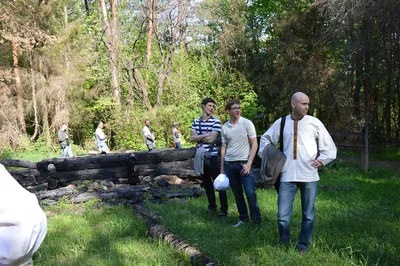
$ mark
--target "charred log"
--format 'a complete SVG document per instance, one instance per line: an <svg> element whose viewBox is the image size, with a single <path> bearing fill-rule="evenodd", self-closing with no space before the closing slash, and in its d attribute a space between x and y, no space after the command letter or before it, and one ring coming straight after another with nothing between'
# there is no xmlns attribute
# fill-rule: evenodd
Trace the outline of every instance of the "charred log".
<svg viewBox="0 0 400 266"><path fill-rule="evenodd" d="M36 162L32 162L23 160L18 160L6 159L2 159L0 162L2 164L6 166L20 167L24 168L35 169L37 168L37 164Z"/></svg>

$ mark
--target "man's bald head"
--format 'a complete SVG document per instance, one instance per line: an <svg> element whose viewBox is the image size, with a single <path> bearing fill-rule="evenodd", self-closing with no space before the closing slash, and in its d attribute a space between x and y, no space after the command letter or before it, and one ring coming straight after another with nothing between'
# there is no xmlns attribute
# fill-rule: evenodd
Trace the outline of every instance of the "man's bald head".
<svg viewBox="0 0 400 266"><path fill-rule="evenodd" d="M308 100L308 96L305 93L301 92L297 92L293 94L291 98L291 102L295 102L296 103L301 101L305 99L306 97Z"/></svg>
<svg viewBox="0 0 400 266"><path fill-rule="evenodd" d="M297 92L293 94L291 99L292 113L292 118L295 120L299 120L301 119L307 114L309 105L309 98L305 93L299 92Z"/></svg>

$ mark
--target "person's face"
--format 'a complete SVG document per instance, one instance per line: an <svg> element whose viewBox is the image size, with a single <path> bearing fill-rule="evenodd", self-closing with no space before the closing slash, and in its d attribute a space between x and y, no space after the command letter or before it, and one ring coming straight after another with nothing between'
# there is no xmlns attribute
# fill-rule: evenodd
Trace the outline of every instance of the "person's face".
<svg viewBox="0 0 400 266"><path fill-rule="evenodd" d="M309 106L309 100L308 96L304 95L303 95L299 97L298 101L294 102L292 102L292 108L293 114L299 118L303 118L308 112Z"/></svg>
<svg viewBox="0 0 400 266"><path fill-rule="evenodd" d="M151 121L147 120L145 121L145 125L149 127L150 126L150 122Z"/></svg>
<svg viewBox="0 0 400 266"><path fill-rule="evenodd" d="M103 128L104 124L103 126L103 123L99 123L99 128Z"/></svg>
<svg viewBox="0 0 400 266"><path fill-rule="evenodd" d="M231 119L235 119L239 118L241 113L241 109L240 104L234 104L230 106L229 110L227 110L227 112L230 116Z"/></svg>
<svg viewBox="0 0 400 266"><path fill-rule="evenodd" d="M215 110L216 106L214 103L210 102L209 101L206 105L202 105L203 111L207 116L209 116L213 114Z"/></svg>
<svg viewBox="0 0 400 266"><path fill-rule="evenodd" d="M62 126L62 130L66 131L68 127L66 124L63 124Z"/></svg>

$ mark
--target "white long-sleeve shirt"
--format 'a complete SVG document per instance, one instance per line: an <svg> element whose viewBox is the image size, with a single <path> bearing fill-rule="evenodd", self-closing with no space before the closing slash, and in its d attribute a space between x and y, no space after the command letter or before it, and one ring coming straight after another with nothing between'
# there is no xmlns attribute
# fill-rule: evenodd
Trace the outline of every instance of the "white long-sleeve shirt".
<svg viewBox="0 0 400 266"><path fill-rule="evenodd" d="M0 164L0 265L20 265L27 262L37 250L45 237L47 230L47 220L45 215L38 203L36 196L25 189L10 175L3 165Z"/></svg>
<svg viewBox="0 0 400 266"><path fill-rule="evenodd" d="M286 157L286 161L282 171L281 182L313 182L319 180L318 169L311 166L312 160L317 159L325 165L332 161L336 158L337 151L336 146L329 133L320 120L312 116L306 115L300 120L294 121L289 114L286 119L283 135L283 139L284 153ZM269 144L276 145L279 141L281 119L278 119L265 133L260 140L260 146L258 154L261 157L263 149Z"/></svg>

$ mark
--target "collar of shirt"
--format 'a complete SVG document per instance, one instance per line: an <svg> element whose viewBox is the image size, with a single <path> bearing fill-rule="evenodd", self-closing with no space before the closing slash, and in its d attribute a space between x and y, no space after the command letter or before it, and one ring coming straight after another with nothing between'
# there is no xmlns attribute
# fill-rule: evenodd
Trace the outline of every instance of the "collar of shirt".
<svg viewBox="0 0 400 266"><path fill-rule="evenodd" d="M237 124L241 124L242 122L242 118L240 115L239 119L235 125ZM227 123L229 125L227 126L233 127L230 120L229 119Z"/></svg>

